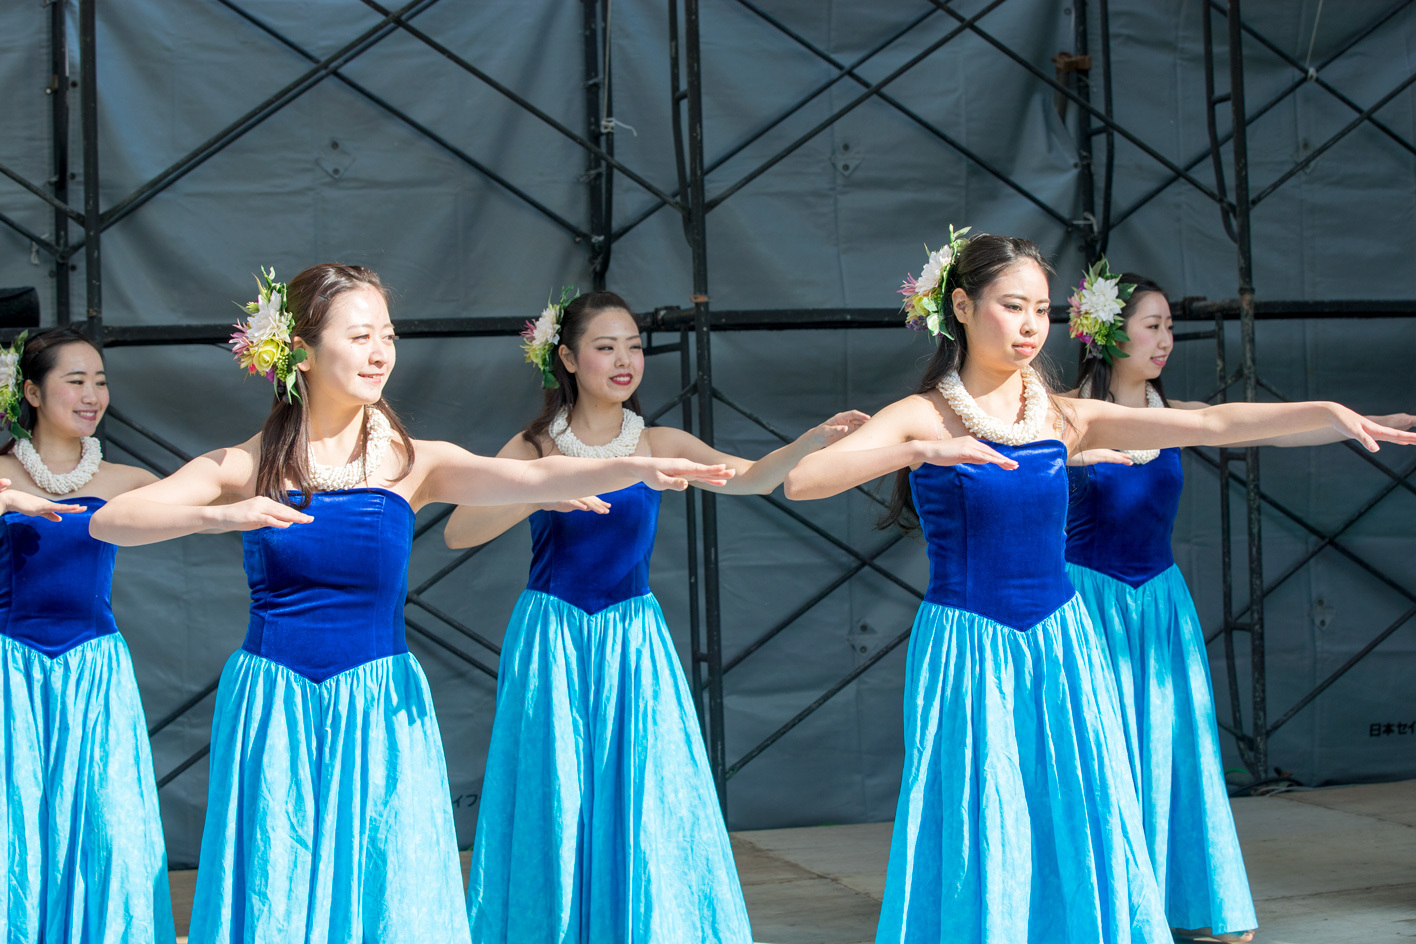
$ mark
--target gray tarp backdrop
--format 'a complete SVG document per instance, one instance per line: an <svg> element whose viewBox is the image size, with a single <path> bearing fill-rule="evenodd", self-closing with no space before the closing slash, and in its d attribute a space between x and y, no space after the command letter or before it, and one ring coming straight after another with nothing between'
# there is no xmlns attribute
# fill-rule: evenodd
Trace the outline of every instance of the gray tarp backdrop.
<svg viewBox="0 0 1416 944"><path fill-rule="evenodd" d="M397 291L397 318L536 315L551 289L589 281L583 244L345 85L325 79L103 235L104 319L120 326L233 320L263 264L287 278L308 262L335 260L372 265ZM714 210L708 220L710 292L715 309L882 307L952 224L1034 237L1059 265L1053 298L1063 300L1082 263L1077 244L1037 208L884 103L868 100ZM307 70L310 63L215 0L116 0L97 9L101 202L106 208ZM1416 298L1416 158L1369 125L1360 128L1255 209L1255 284L1261 300ZM902 759L903 646L729 781L732 828L884 820L893 813ZM149 719L158 719L214 678L244 635L246 598L238 535L202 536L120 552L113 603L131 648ZM1079 208L1075 110L977 36L962 34L890 86L891 94L1070 217ZM407 34L397 31L341 70L582 227L586 226L585 156L576 146ZM718 333L713 340L717 385L782 429L799 431L846 407L874 410L905 393L929 347L905 330ZM733 761L911 622L913 599L867 570L727 676L728 759ZM1416 631L1408 624L1275 735L1270 759L1306 784L1416 776L1416 729ZM577 131L584 128L582 5L564 0L440 0L415 25ZM512 338L405 341L388 393L417 434L495 452L535 410L539 388ZM1117 120L1177 163L1206 150L1199 2L1113 2L1111 21ZM1394 319L1260 323L1257 355L1262 376L1290 397L1336 398L1366 412L1416 408L1416 322ZM257 430L270 401L263 383L243 381L222 347L115 348L107 355L114 406L192 454L245 439ZM1329 550L1268 601L1270 717L1280 713L1406 609L1409 603ZM706 155L711 162L836 72L736 1L705 0L702 12ZM759 499L721 500L725 652L730 656L852 562ZM616 157L667 191L676 188L669 102L666 3L617 0L610 23ZM1180 183L1123 223L1109 242L1114 267L1146 272L1179 296L1234 297L1235 253L1211 201ZM0 161L35 182L50 175L48 11L37 1L0 3ZM471 843L495 693L493 680L414 635L438 705L461 843ZM1264 489L1326 530L1337 527L1386 481L1345 448L1264 452ZM662 209L615 244L607 281L639 310L689 304L691 262L678 215ZM923 1L770 0L759 6L844 63L853 61L932 5ZM497 641L525 577L529 542L524 524L428 593L429 602ZM1259 189L1351 120L1353 112L1309 86L1250 128L1251 178ZM1319 62L1390 5L1382 0L1327 5L1307 1L1246 8L1248 21L1296 60ZM1406 9L1327 68L1322 77L1366 108L1416 69L1416 10ZM1188 457L1189 484L1174 543L1208 629L1219 617L1217 484L1209 468ZM235 0L231 2L322 59L382 18L357 0ZM1011 0L978 21L1007 46L1051 74L1050 57L1072 47L1072 9L1062 3ZM1416 583L1416 497L1398 488L1343 539L1408 587ZM683 496L666 496L652 580L684 653L687 604ZM860 94L844 81L712 172L709 197ZM207 780L203 759L161 790L172 864L196 862ZM0 229L0 285L37 285L53 322L51 262L10 229ZM869 503L855 495L799 508L854 547L882 544ZM1204 398L1216 385L1212 342L1184 344L1165 376L1171 396ZM212 698L154 739L159 777L206 743ZM1115 201L1123 209L1170 175L1136 147L1118 140ZM859 70L874 82L947 33L955 23L934 14ZM1265 520L1266 571L1273 578L1314 544L1312 536L1272 513ZM1294 69L1252 42L1245 44L1249 101L1261 102L1293 81ZM52 233L52 211L8 181L0 181L0 211L40 234ZM719 445L755 457L776 443L728 410L718 410ZM679 391L677 357L650 358L643 399L656 405ZM435 533L418 540L410 567L414 587L453 558ZM906 539L880 560L916 587L927 579L921 547ZM1416 139L1416 94L1409 89L1382 110L1380 119L1408 141ZM635 217L655 199L617 174L615 225ZM1049 351L1069 372L1076 353L1056 326ZM419 623L491 660L423 611L409 609ZM1406 472L1416 455L1390 446L1380 460ZM83 254L75 256L75 312L82 312ZM76 0L66 0L77 73Z"/></svg>

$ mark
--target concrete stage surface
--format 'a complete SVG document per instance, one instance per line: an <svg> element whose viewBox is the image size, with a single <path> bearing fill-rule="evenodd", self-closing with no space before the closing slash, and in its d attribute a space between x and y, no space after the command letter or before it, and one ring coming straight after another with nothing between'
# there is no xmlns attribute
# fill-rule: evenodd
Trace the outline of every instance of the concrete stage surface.
<svg viewBox="0 0 1416 944"><path fill-rule="evenodd" d="M1416 781L1289 791L1278 795L1234 800L1233 807L1260 923L1254 944L1395 944L1416 941ZM732 834L733 844L756 940L773 944L867 944L874 939L888 855L890 823L750 831ZM195 872L173 872L172 882L179 936L186 933Z"/></svg>

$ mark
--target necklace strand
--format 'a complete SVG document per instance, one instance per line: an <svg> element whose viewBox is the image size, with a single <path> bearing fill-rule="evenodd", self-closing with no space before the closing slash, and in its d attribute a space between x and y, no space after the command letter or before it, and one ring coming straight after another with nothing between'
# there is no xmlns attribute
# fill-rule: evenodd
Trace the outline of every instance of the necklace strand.
<svg viewBox="0 0 1416 944"><path fill-rule="evenodd" d="M1160 454L1160 450L1156 449L1149 450L1120 450L1130 458L1135 465L1143 465L1155 460ZM1147 403L1147 408L1165 408L1164 402L1153 385L1147 382L1145 391Z"/></svg>
<svg viewBox="0 0 1416 944"><path fill-rule="evenodd" d="M1035 370L1027 366L1021 373L1024 387L1024 402L1023 419L1014 423L1006 423L987 414L965 388L956 369L952 370L938 383L937 390L973 436L983 440L1008 445L1019 446L1034 442L1043 429L1049 404L1046 390Z"/></svg>
<svg viewBox="0 0 1416 944"><path fill-rule="evenodd" d="M1160 450L1156 449L1146 450L1124 450L1117 450L1129 457L1134 465L1143 465L1155 460L1160 454ZM1146 382L1145 387L1145 395L1147 403L1147 408L1165 408L1165 404L1158 391L1151 382ZM1080 392L1083 397L1090 397L1091 387L1089 382Z"/></svg>
<svg viewBox="0 0 1416 944"><path fill-rule="evenodd" d="M45 464L30 440L18 438L15 442L14 454L34 483L48 493L58 496L71 494L86 485L98 471L102 457L101 445L96 437L81 437L81 454L78 463L72 471L60 474L52 472Z"/></svg>
<svg viewBox="0 0 1416 944"><path fill-rule="evenodd" d="M644 426L642 418L630 409L623 409L621 430L615 438L604 445L590 446L582 442L570 427L568 409L562 408L553 419L548 432L558 449L563 455L582 458L615 458L633 455L636 451Z"/></svg>
<svg viewBox="0 0 1416 944"><path fill-rule="evenodd" d="M313 446L308 447L308 482L315 491L334 491L356 487L367 480L370 474L380 468L388 452L393 436L392 427L384 413L377 409L367 409L368 436L365 451L354 461L338 466L327 466L316 461Z"/></svg>

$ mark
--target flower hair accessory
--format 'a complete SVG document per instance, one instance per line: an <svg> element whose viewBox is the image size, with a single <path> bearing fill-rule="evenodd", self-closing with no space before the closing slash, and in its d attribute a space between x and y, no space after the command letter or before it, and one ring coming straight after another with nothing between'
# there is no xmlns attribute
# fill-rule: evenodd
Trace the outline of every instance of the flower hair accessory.
<svg viewBox="0 0 1416 944"><path fill-rule="evenodd" d="M244 309L251 315L245 324L238 321L230 342L236 362L249 373L262 375L275 386L277 397L283 393L288 403L299 397L295 389L296 365L305 359L306 351L293 348L294 317L287 308L287 284L274 281L274 271L263 269L257 279L259 290L258 300L245 304Z"/></svg>
<svg viewBox="0 0 1416 944"><path fill-rule="evenodd" d="M953 338L943 325L948 302L943 295L949 272L967 242L966 236L971 227L956 230L950 225L948 244L931 253L926 244L929 259L918 277L907 276L898 293L907 297L901 310L908 311L906 325L915 330L928 330L931 335Z"/></svg>
<svg viewBox="0 0 1416 944"><path fill-rule="evenodd" d="M1129 356L1120 350L1116 343L1131 340L1123 329L1122 310L1136 288L1135 284L1121 282L1120 276L1110 272L1107 261L1104 256L1092 265L1069 300L1069 335L1083 342L1088 356L1103 359L1112 364L1116 358Z"/></svg>
<svg viewBox="0 0 1416 944"><path fill-rule="evenodd" d="M24 345L28 334L27 330L21 332L10 347L0 347L0 427L7 427L13 439L21 440L30 438L30 433L19 425L19 414L22 401L23 376L19 367Z"/></svg>
<svg viewBox="0 0 1416 944"><path fill-rule="evenodd" d="M563 312L567 304L579 294L574 286L567 286L562 289L559 302L552 302L548 296L548 304L536 321L527 321L521 336L523 340L522 348L525 353L525 360L539 369L542 375L542 384L545 389L556 389L560 386L553 373L553 359L560 342L560 328Z"/></svg>

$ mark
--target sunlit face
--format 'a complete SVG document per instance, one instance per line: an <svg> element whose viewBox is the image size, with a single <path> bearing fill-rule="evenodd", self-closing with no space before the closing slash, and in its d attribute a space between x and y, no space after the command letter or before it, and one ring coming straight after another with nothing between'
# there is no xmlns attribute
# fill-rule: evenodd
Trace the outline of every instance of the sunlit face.
<svg viewBox="0 0 1416 944"><path fill-rule="evenodd" d="M361 288L340 293L331 302L327 320L316 345L306 345L303 339L296 338L296 346L307 349L307 358L296 367L303 371L306 384L313 396L331 399L336 402L371 404L379 400L395 362L395 334L384 298L380 292L371 288Z"/></svg>
<svg viewBox="0 0 1416 944"><path fill-rule="evenodd" d="M955 289L951 297L955 314L967 335L969 360L979 360L996 369L1020 369L1030 363L1040 351L1048 333L1050 304L1048 279L1042 269L1032 259L1024 259L1007 269L986 288L977 303L961 289Z"/></svg>
<svg viewBox="0 0 1416 944"><path fill-rule="evenodd" d="M76 342L63 345L57 349L55 367L44 377L42 387L26 380L24 387L25 400L37 411L37 429L44 435L79 437L92 435L109 404L109 393L102 357L90 344Z"/></svg>
<svg viewBox="0 0 1416 944"><path fill-rule="evenodd" d="M563 345L558 349L565 367L574 375L579 394L617 403L625 402L636 390L642 379L644 367L643 347L638 326L630 313L623 309L609 309L598 313L591 318L575 352Z"/></svg>
<svg viewBox="0 0 1416 944"><path fill-rule="evenodd" d="M1146 380L1153 380L1159 377L1173 348L1173 322L1169 305L1163 296L1155 292L1147 292L1134 301L1133 311L1123 327L1130 340L1117 345L1128 357L1116 359L1112 368L1119 373L1135 371Z"/></svg>

